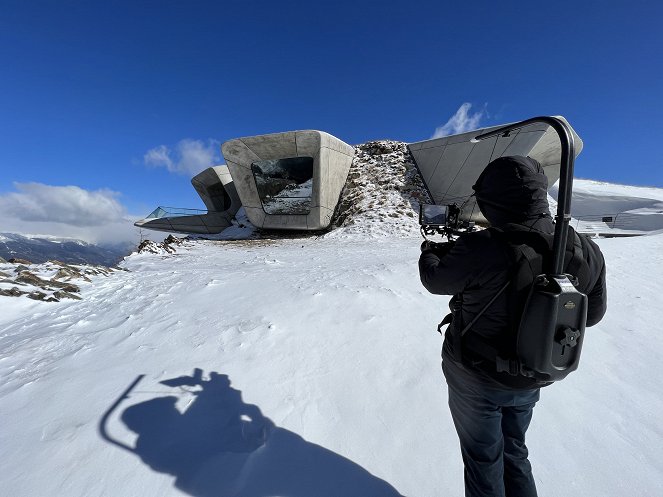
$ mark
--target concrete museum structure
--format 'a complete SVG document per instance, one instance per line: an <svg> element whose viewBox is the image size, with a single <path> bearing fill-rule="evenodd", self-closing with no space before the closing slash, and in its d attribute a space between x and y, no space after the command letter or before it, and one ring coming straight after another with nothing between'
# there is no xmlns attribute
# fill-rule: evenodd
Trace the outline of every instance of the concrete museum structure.
<svg viewBox="0 0 663 497"><path fill-rule="evenodd" d="M325 132L313 130L304 130L247 137L230 140L222 144L222 151L248 219L254 226L264 229L309 230L320 230L328 227L346 181L354 154L353 147Z"/></svg>
<svg viewBox="0 0 663 497"><path fill-rule="evenodd" d="M408 148L413 156L423 180L436 204L456 204L462 207L461 219L485 222L474 200L472 186L487 164L498 157L515 155L528 156L538 161L543 167L551 187L559 178L560 170L561 147L558 135L553 128L546 124L534 124L512 132L507 136L498 136L479 141L473 140L476 136L506 125L490 127L461 134L432 139L409 144ZM575 143L576 157L583 148L582 140L571 127ZM557 116L566 123L569 124L563 117Z"/></svg>
<svg viewBox="0 0 663 497"><path fill-rule="evenodd" d="M187 209L164 207L159 207L145 218L134 223L137 227L160 231L196 234L214 234L222 231L231 225L231 221L241 206L233 181L227 166L222 165L208 168L192 178L191 182L194 188L200 196L208 210Z"/></svg>
<svg viewBox="0 0 663 497"><path fill-rule="evenodd" d="M171 232L206 234L218 233L229 226L239 207L243 206L250 221L256 228L286 230L320 230L328 228L344 187L354 155L353 147L325 132L313 130L304 130L237 138L223 143L221 150L228 165L209 168L194 177L191 182L207 207L207 211L159 207L146 218L135 223L138 227ZM479 141L473 140L477 135L503 126L492 127L455 135L412 143L408 145L424 182L436 204L458 204L463 219L485 222L472 196L472 186L487 164L493 159L507 155L530 156L541 163L551 185L559 179L561 148L557 133L548 124L534 124L509 133ZM582 150L582 141L573 129L576 155Z"/></svg>

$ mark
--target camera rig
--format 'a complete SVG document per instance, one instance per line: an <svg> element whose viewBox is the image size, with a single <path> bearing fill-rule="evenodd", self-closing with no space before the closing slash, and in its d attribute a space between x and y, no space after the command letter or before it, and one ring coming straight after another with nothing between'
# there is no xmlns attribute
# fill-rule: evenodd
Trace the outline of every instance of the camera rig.
<svg viewBox="0 0 663 497"><path fill-rule="evenodd" d="M464 221L460 219L461 208L456 204L441 205L421 204L420 207L419 218L420 230L424 239L428 240L427 236L439 234L445 237L450 241L454 241L454 238L464 233L475 231L476 227L474 221Z"/></svg>

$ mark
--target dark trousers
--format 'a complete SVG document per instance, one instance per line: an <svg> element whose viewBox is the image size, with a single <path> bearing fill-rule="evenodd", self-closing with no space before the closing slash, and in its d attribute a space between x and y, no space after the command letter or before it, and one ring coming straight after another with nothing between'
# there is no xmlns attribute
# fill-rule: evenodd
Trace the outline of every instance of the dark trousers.
<svg viewBox="0 0 663 497"><path fill-rule="evenodd" d="M539 399L539 389L514 391L487 386L471 381L463 371L458 371L456 365L443 368L448 384L449 405L454 424L459 437L464 467L465 497L536 497L537 494L525 443L525 434L531 420L534 405Z"/></svg>

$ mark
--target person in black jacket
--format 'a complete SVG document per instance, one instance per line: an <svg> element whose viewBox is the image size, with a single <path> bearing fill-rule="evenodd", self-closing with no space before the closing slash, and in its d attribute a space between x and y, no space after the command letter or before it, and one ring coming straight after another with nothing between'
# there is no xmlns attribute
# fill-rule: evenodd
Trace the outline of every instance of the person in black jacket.
<svg viewBox="0 0 663 497"><path fill-rule="evenodd" d="M524 437L542 384L531 378L497 371L496 364L472 349L470 341L453 339L453 323L446 331L442 354L444 374L448 385L449 406L460 442L464 465L465 495L469 497L531 497L537 495ZM433 294L451 295L450 308L455 309L461 323L469 323L511 278L509 257L503 240L491 229L462 234L454 244L447 244L442 247L424 243L419 261L420 278L426 289ZM530 157L512 156L498 158L487 166L473 187L479 208L489 223L505 232L519 231L555 233L547 199L547 179L540 164ZM584 235L574 235L570 230L570 236L575 236L589 269L577 289L588 295L587 327L598 323L605 313L607 300L604 259L597 245ZM510 319L507 292L503 292L478 318L466 336L476 335L499 350L507 339Z"/></svg>

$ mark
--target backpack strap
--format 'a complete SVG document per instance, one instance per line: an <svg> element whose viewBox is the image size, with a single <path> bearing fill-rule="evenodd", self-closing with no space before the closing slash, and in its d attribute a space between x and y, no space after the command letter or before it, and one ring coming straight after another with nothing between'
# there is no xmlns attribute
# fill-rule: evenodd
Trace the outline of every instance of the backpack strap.
<svg viewBox="0 0 663 497"><path fill-rule="evenodd" d="M506 289L511 283L511 281L507 281L507 283L501 287L495 295L491 299L475 316L460 332L461 339L465 334L466 332L470 330L473 325L478 319L494 302Z"/></svg>
<svg viewBox="0 0 663 497"><path fill-rule="evenodd" d="M544 256L539 251L552 250L552 240L537 232L505 231L495 228L489 228L501 241L510 262L509 271L512 284L507 304L508 308L509 325L512 335L510 339L515 340L523 305L532 283L537 276L543 273L544 263ZM531 246L537 246L539 252Z"/></svg>
<svg viewBox="0 0 663 497"><path fill-rule="evenodd" d="M565 271L577 280L575 285L580 291L585 291L590 279L590 269L583 252L582 242L579 235L569 226L569 234L567 240L567 245L566 249L567 253L571 253L571 257L569 261L565 266Z"/></svg>
<svg viewBox="0 0 663 497"><path fill-rule="evenodd" d="M497 371L515 375L520 374L520 363L513 357L503 358L499 350L490 343L481 335L474 333L466 335L478 319L510 285L511 287L508 304L509 328L511 335L508 339L509 343L513 343L514 351L518 324L521 313L522 294L528 292L533 281L543 270L543 257L530 246L526 244L522 233L505 232L497 228L489 228L496 238L502 241L511 263L509 270L515 272L510 280L504 285L499 290L472 320L459 333L454 326L454 350L458 356L462 346L490 362L495 363ZM535 236L539 238L544 238L537 234L527 234L528 237ZM549 245L548 240L545 240L545 246Z"/></svg>

